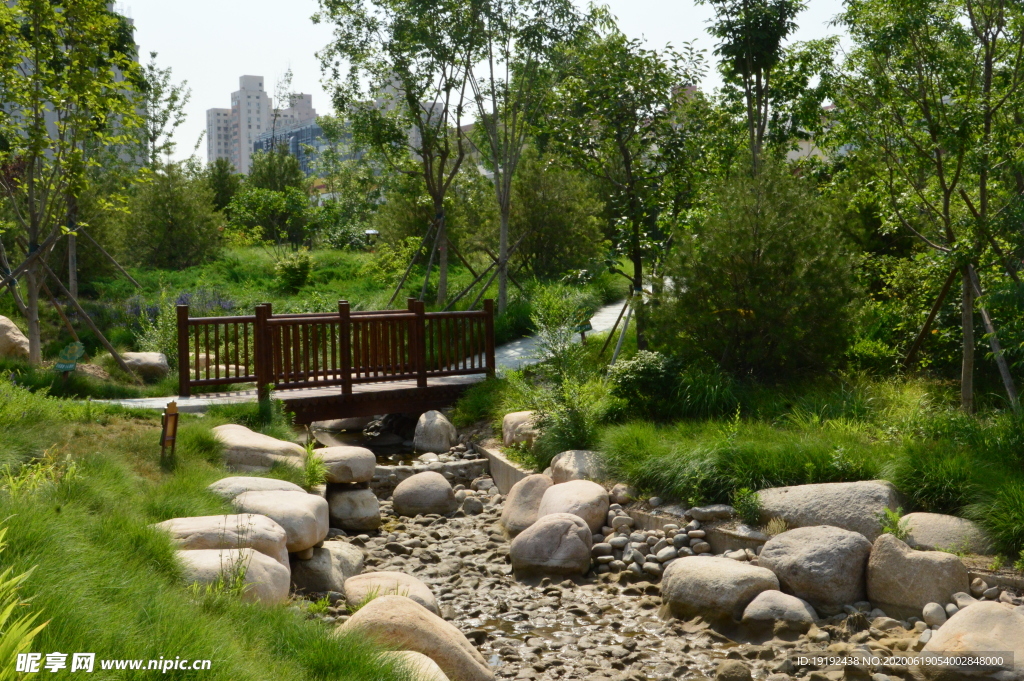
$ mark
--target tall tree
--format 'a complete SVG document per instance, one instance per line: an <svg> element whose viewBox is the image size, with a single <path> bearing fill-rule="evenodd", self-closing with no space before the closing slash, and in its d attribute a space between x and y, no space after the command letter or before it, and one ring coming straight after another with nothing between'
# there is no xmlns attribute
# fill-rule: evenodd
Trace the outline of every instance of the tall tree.
<svg viewBox="0 0 1024 681"><path fill-rule="evenodd" d="M161 69L157 64L157 52L150 52L150 61L141 69L142 83L138 96L138 104L143 113L142 140L143 163L151 168L155 168L161 161L161 157L167 157L173 152L175 145L173 138L174 132L185 120L184 109L191 97L191 90L187 85L187 80L177 84L172 81L172 70L168 68Z"/></svg>
<svg viewBox="0 0 1024 681"><path fill-rule="evenodd" d="M220 157L207 166L205 174L207 185L212 192L214 208L218 211L223 211L230 203L241 187L241 175L236 172L233 165L227 158Z"/></svg>
<svg viewBox="0 0 1024 681"><path fill-rule="evenodd" d="M963 410L973 410L975 284L971 269L984 257L1002 263L1008 276L1018 276L1005 260L999 230L1020 228L998 217L1009 206L1020 205L1021 195L1013 173L1024 161L1019 143L1015 143L1024 74L1024 11L1014 0L851 0L840 20L849 30L855 46L848 59L839 95L837 143L850 145L855 159L871 168L887 227L905 229L946 260L949 271L960 272L962 327L961 402Z"/></svg>
<svg viewBox="0 0 1024 681"><path fill-rule="evenodd" d="M524 148L528 131L535 125L556 73L555 61L565 43L571 40L581 20L571 0L484 0L481 15L482 39L484 51L482 63L475 65L481 76L471 72L470 79L477 108L479 125L484 129L485 152L494 175L493 180L500 218L498 258L498 312L503 313L507 305L509 229L513 179Z"/></svg>
<svg viewBox="0 0 1024 681"><path fill-rule="evenodd" d="M725 77L737 79L742 85L745 104L749 142L753 170L756 174L769 121L770 99L769 94L774 73L784 54L783 41L796 29L795 16L806 6L802 0L697 0L702 4L711 4L715 11L715 19L709 32L720 41L714 53L722 59L720 67Z"/></svg>
<svg viewBox="0 0 1024 681"><path fill-rule="evenodd" d="M334 25L333 41L319 53L325 78L331 79L335 109L350 119L355 140L376 151L395 171L409 172L408 158L415 158L434 208L434 241L439 257L438 305L447 299L448 245L444 201L464 159L468 145L463 128L468 74L480 39L479 0L320 0L320 9L313 21ZM343 75L342 63L348 63L348 73Z"/></svg>
<svg viewBox="0 0 1024 681"><path fill-rule="evenodd" d="M27 320L31 363L41 362L39 294L46 277L46 261L64 230L69 202L82 188L88 165L97 163L83 151L84 142L113 145L128 143L130 126L138 121L131 86L139 81L131 24L108 8L105 0L66 0L58 4L44 0L17 0L0 5L0 102L0 186L14 222L10 243L25 254L19 265L0 241L0 290L14 280L7 273L23 276L23 292L11 289L18 307Z"/></svg>
<svg viewBox="0 0 1024 681"><path fill-rule="evenodd" d="M689 45L682 54L668 49L661 53L643 48L639 41L628 39L611 24L603 23L604 28L573 48L568 76L551 90L546 127L556 150L578 168L601 180L610 190L608 205L616 224L615 249L609 261L612 270L630 279L635 297L638 347L646 348L644 301L645 262L666 245L667 235L660 222L663 210L678 199L671 193L693 185L672 180L699 162L695 155L681 152L700 127L700 116L696 116L703 99L692 85L702 76L703 60ZM632 264L632 273L623 272L617 263L622 256Z"/></svg>

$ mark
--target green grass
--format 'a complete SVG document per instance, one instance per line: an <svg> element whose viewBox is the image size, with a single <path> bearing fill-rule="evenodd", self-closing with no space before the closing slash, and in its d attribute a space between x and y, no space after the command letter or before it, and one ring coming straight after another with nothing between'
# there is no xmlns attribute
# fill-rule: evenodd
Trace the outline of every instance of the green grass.
<svg viewBox="0 0 1024 681"><path fill-rule="evenodd" d="M412 679L407 673L379 657L379 649L356 637L333 638L332 629L286 606L270 607L244 603L225 594L195 594L185 587L168 537L152 529L149 524L173 517L227 512L228 504L205 489L209 483L226 475L208 429L225 418L183 416L177 467L166 473L159 466L159 418L85 403L75 403L32 393L0 379L0 451L12 467L7 470L32 484L0 484L0 515L7 529L7 548L0 556L0 572L11 567L16 574L35 568L21 586L20 595L47 624L32 645L34 652L95 652L98 658L156 659L162 656L213 660L210 671L172 673L172 677L235 680L255 679ZM9 447L13 433L21 433L18 449ZM119 672L103 678L129 678L133 672Z"/></svg>

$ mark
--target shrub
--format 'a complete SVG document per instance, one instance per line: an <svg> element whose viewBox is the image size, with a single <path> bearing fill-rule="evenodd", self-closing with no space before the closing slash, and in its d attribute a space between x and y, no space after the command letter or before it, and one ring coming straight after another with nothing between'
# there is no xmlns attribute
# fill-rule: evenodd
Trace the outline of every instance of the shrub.
<svg viewBox="0 0 1024 681"><path fill-rule="evenodd" d="M624 410L627 414L661 420L671 418L676 410L675 398L678 392L678 380L672 371L668 359L660 353L640 350L630 359L617 362L609 371L608 378L611 384L611 395L625 401Z"/></svg>
<svg viewBox="0 0 1024 681"><path fill-rule="evenodd" d="M544 361L543 371L559 383L572 379L580 379L585 369L586 348L582 343L577 342L578 327L589 319L592 313L599 305L591 293L561 284L538 287L533 296L531 320L536 328L538 355Z"/></svg>
<svg viewBox="0 0 1024 681"><path fill-rule="evenodd" d="M278 285L285 292L295 293L307 284L312 266L312 261L308 253L304 251L298 251L287 256L278 261L275 266L275 274Z"/></svg>
<svg viewBox="0 0 1024 681"><path fill-rule="evenodd" d="M830 368L843 354L847 344L853 288L851 260L844 251L831 206L809 186L809 180L795 178L786 166L767 164L755 178L741 172L719 187L706 217L693 234L678 234L677 251L666 269L675 293L654 312L652 340L664 347L680 347L691 356L715 357L727 371L738 374L780 375L793 370Z"/></svg>
<svg viewBox="0 0 1024 681"><path fill-rule="evenodd" d="M882 528L882 534L890 534L901 541L905 541L909 534L909 528L906 521L903 518L903 509L900 507L894 511L887 508L881 513L879 518Z"/></svg>
<svg viewBox="0 0 1024 681"><path fill-rule="evenodd" d="M307 442L306 447L303 472L304 472L304 487L308 490L312 490L316 487L325 483L327 478L327 467L323 458L313 447L315 440Z"/></svg>
<svg viewBox="0 0 1024 681"><path fill-rule="evenodd" d="M533 452L538 470L544 470L558 453L573 449L594 449L598 443L600 422L604 412L604 384L597 380L582 384L568 380L554 390L553 400L542 408L538 422L541 434L535 443Z"/></svg>
<svg viewBox="0 0 1024 681"><path fill-rule="evenodd" d="M732 505L736 512L743 521L749 525L756 525L760 522L761 510L761 504L759 494L747 488L740 488L733 493L732 500Z"/></svg>

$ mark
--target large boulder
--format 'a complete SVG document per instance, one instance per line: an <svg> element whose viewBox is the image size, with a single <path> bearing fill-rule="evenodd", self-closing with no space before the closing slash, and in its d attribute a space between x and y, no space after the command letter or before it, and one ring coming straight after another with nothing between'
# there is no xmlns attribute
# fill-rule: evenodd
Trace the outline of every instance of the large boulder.
<svg viewBox="0 0 1024 681"><path fill-rule="evenodd" d="M779 582L774 573L765 568L727 558L696 556L673 560L663 572L661 589L663 601L674 616L684 619L700 616L710 620L739 620L747 606L763 591L779 591Z"/></svg>
<svg viewBox="0 0 1024 681"><path fill-rule="evenodd" d="M585 574L590 567L593 532L578 515L567 513L555 513L543 516L513 539L509 548L513 570L522 574Z"/></svg>
<svg viewBox="0 0 1024 681"><path fill-rule="evenodd" d="M744 610L741 621L749 626L760 627L773 627L776 622L782 622L789 628L796 631L805 632L814 624L818 617L814 608L806 601L791 595L776 591L769 590L759 593Z"/></svg>
<svg viewBox="0 0 1024 681"><path fill-rule="evenodd" d="M605 522L609 506L609 499L606 490L599 484L586 480L574 480L565 483L553 485L544 492L538 512L538 518L551 514L566 513L577 515L585 521L593 533L599 533Z"/></svg>
<svg viewBox="0 0 1024 681"><path fill-rule="evenodd" d="M314 450L324 461L327 471L327 483L363 483L372 480L376 466L376 456L369 449L351 446L333 446Z"/></svg>
<svg viewBox="0 0 1024 681"><path fill-rule="evenodd" d="M867 596L871 602L891 616L902 617L919 616L926 604L934 602L942 604L951 602L955 593L969 591L970 582L966 568L956 555L935 551L915 551L891 534L884 534L874 542L867 568Z"/></svg>
<svg viewBox="0 0 1024 681"><path fill-rule="evenodd" d="M27 338L17 325L13 321L6 317L0 315L0 357L9 357L28 360L29 356L29 342Z"/></svg>
<svg viewBox="0 0 1024 681"><path fill-rule="evenodd" d="M503 417L502 428L502 437L503 445L507 447L515 445L524 445L531 448L534 442L539 435L536 425L535 413L531 411L520 411L507 414Z"/></svg>
<svg viewBox="0 0 1024 681"><path fill-rule="evenodd" d="M452 681L493 681L494 675L484 658L458 629L409 598L390 595L375 598L358 611L336 630L340 633L357 632L377 640L390 647L419 652L431 658Z"/></svg>
<svg viewBox="0 0 1024 681"><path fill-rule="evenodd" d="M1013 607L1005 603L983 601L974 604L957 612L934 633L923 649L923 653L949 653L955 655L971 653L983 656L992 653L1013 653L1013 667L1005 666L1002 676L991 676L973 673L969 670L931 665L921 665L920 669L926 677L937 679L1001 678L1024 679L1024 607Z"/></svg>
<svg viewBox="0 0 1024 681"><path fill-rule="evenodd" d="M913 548L924 550L945 550L986 555L990 554L992 550L991 542L983 529L972 521L954 516L939 514L918 512L909 514L902 519L908 532L906 543Z"/></svg>
<svg viewBox="0 0 1024 681"><path fill-rule="evenodd" d="M413 475L398 484L393 493L393 508L396 514L402 516L414 516L420 514L439 514L444 515L454 512L458 505L451 485L440 473L429 471Z"/></svg>
<svg viewBox="0 0 1024 681"><path fill-rule="evenodd" d="M784 532L770 539L763 547L758 557L758 564L771 570L778 577L782 590L810 602L818 611L830 615L840 613L845 605L865 600L865 572L872 545L862 534L829 526L799 528Z"/></svg>
<svg viewBox="0 0 1024 681"><path fill-rule="evenodd" d="M181 550L216 549L236 549L251 548L278 561L285 567L289 565L285 531L279 524L265 515L252 514L174 518L154 525L154 527L169 534L173 543Z"/></svg>
<svg viewBox="0 0 1024 681"><path fill-rule="evenodd" d="M163 353L155 352L126 352L121 355L129 369L145 380L159 380L165 378L170 370L167 358Z"/></svg>
<svg viewBox="0 0 1024 681"><path fill-rule="evenodd" d="M365 557L363 551L352 544L336 541L324 542L322 547L313 549L313 557L308 560L293 559L291 563L291 579L296 589L301 589L308 593L329 591L342 592L346 581L362 571Z"/></svg>
<svg viewBox="0 0 1024 681"><path fill-rule="evenodd" d="M394 595L401 596L411 599L435 614L440 614L436 600L432 592L427 585L414 576L399 572L389 571L362 574L353 576L346 580L343 586L346 601L350 607L360 604L370 596L378 596Z"/></svg>
<svg viewBox="0 0 1024 681"><path fill-rule="evenodd" d="M860 533L872 542L883 532L880 519L886 509L895 510L899 507L895 490L890 483L883 481L862 481L860 482L815 484L765 489L759 492L763 524L774 518L784 519L790 527L801 527L828 525Z"/></svg>
<svg viewBox="0 0 1024 681"><path fill-rule="evenodd" d="M573 480L589 480L596 481L603 478L602 464L596 451L585 450L569 450L556 455L551 461L551 476L555 485Z"/></svg>
<svg viewBox="0 0 1024 681"><path fill-rule="evenodd" d="M245 587L242 596L243 600L274 604L285 602L289 596L290 572L288 568L272 558L258 551L247 549L214 549L182 550L177 552L184 570L184 577L187 583L212 584L222 577L229 584L236 577L242 577Z"/></svg>
<svg viewBox="0 0 1024 681"><path fill-rule="evenodd" d="M364 531L377 530L381 524L379 500L372 490L355 488L339 488L328 485L326 499L329 506L329 525L345 530Z"/></svg>
<svg viewBox="0 0 1024 681"><path fill-rule="evenodd" d="M457 441L457 431L448 419L439 411L431 410L421 415L418 420L414 432L414 449L419 452L425 452L446 453Z"/></svg>
<svg viewBox="0 0 1024 681"><path fill-rule="evenodd" d="M243 426L235 424L226 424L213 428L214 434L224 447L224 459L229 468L242 471L266 472L276 463L284 463L298 467L303 465L305 450L297 444L276 439L253 431Z"/></svg>
<svg viewBox="0 0 1024 681"><path fill-rule="evenodd" d="M230 476L210 484L207 489L224 499L229 501L241 494L248 491L285 491L306 492L303 488L291 482L272 478L239 476Z"/></svg>
<svg viewBox="0 0 1024 681"><path fill-rule="evenodd" d="M234 497L233 504L238 510L247 513L263 514L277 522L286 531L287 547L288 552L299 552L311 548L325 539L329 529L329 513L327 501L321 497L303 492L281 491L249 491Z"/></svg>
<svg viewBox="0 0 1024 681"><path fill-rule="evenodd" d="M526 477L517 482L509 491L504 504L500 521L503 528L510 537L514 537L536 522L542 498L553 483L551 477L541 474L534 474Z"/></svg>
<svg viewBox="0 0 1024 681"><path fill-rule="evenodd" d="M432 659L420 653L413 651L391 651L383 654L384 658L396 662L407 669L416 681L450 681L443 671Z"/></svg>

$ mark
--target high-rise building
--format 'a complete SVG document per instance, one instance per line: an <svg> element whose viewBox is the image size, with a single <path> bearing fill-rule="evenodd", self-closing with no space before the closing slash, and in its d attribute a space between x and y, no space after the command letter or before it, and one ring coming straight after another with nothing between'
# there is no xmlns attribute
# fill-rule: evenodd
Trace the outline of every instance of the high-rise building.
<svg viewBox="0 0 1024 681"><path fill-rule="evenodd" d="M292 127L316 119L316 113L312 106L312 96L307 94L291 95L289 108L274 111L271 99L264 89L264 77L246 75L239 78L239 90L231 94L231 109L217 108L207 109L207 159L211 163L220 158L227 158L239 173L248 174L256 138L276 127Z"/></svg>

